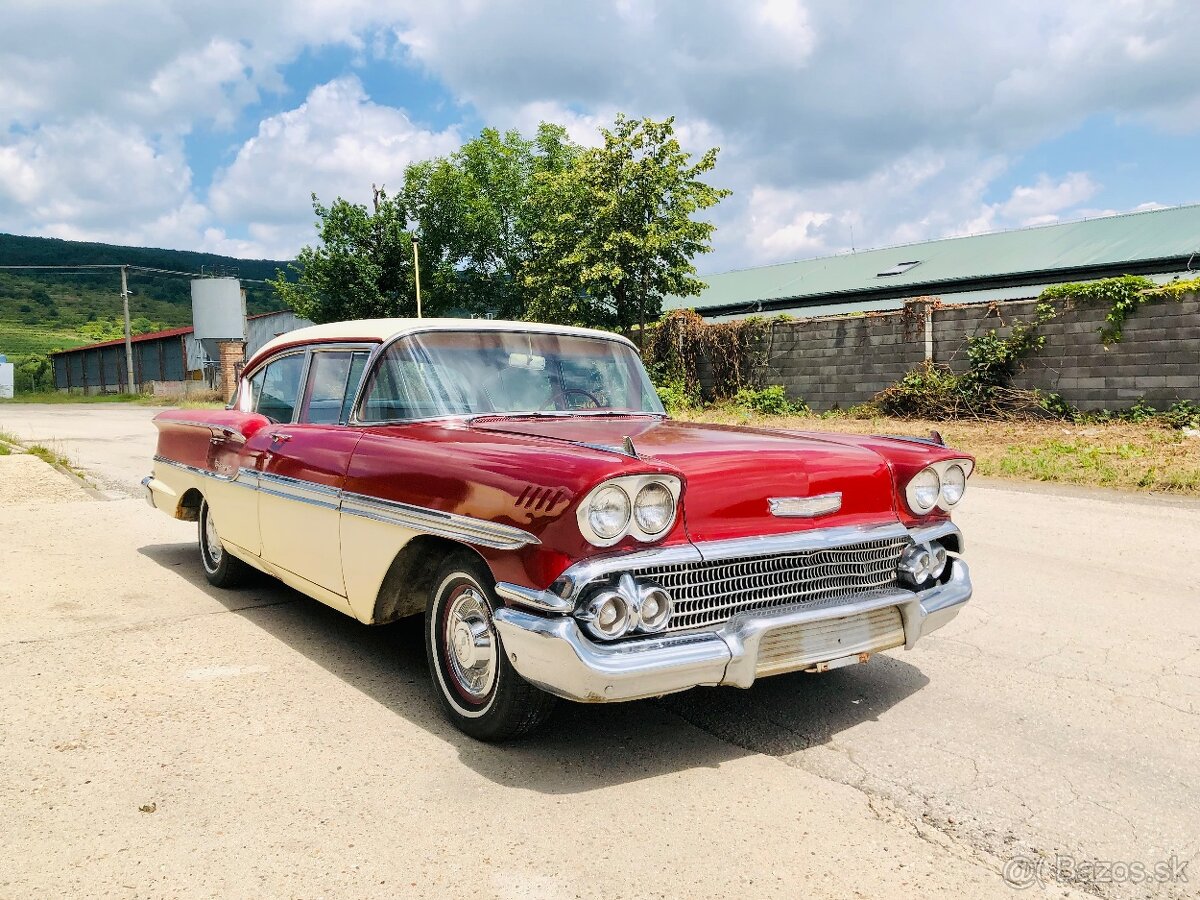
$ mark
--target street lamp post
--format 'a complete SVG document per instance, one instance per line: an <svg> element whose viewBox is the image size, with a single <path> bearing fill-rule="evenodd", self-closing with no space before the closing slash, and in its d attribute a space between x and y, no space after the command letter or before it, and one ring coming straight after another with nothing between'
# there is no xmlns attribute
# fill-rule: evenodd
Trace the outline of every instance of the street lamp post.
<svg viewBox="0 0 1200 900"><path fill-rule="evenodd" d="M417 319L422 318L422 311L419 262L419 240L415 234L412 238L412 244L414 263L414 276L416 297Z"/></svg>

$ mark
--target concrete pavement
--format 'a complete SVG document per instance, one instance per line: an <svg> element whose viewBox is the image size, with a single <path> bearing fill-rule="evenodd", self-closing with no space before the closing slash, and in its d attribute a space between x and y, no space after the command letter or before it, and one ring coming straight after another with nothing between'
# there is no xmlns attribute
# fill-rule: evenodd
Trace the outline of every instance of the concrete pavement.
<svg viewBox="0 0 1200 900"><path fill-rule="evenodd" d="M523 743L500 747L480 746L443 723L431 691L417 625L366 628L268 580L236 593L213 590L202 580L191 525L174 522L134 500L27 503L0 508L0 802L0 897L82 893L101 896L371 896L465 892L487 896L1013 896L999 872L1013 857L1188 864L1189 881L1129 884L1093 877L1058 882L1048 868L1034 895L1198 896L1200 793L1194 774L1200 735L1200 583L1192 566L1200 554L1200 506L1142 498L976 483L959 515L978 590L958 620L911 652L895 651L851 670L765 679L750 691L714 688L636 704L561 707L547 727ZM64 451L110 486L134 491L154 448L150 409L94 406L35 409L0 405L0 430L59 440Z"/></svg>

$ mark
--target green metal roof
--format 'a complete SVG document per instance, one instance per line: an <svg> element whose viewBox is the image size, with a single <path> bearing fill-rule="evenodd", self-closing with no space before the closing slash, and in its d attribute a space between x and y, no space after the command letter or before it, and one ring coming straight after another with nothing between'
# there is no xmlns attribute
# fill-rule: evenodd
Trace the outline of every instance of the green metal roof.
<svg viewBox="0 0 1200 900"><path fill-rule="evenodd" d="M805 298L826 298L830 302L859 300L858 295L944 293L975 289L990 280L995 288L1010 279L1054 284L1056 278L1033 276L1110 269L1121 275L1122 267L1152 269L1151 263L1196 257L1193 268L1200 268L1200 208L1199 204L1000 232L930 241L702 276L708 287L697 297L668 297L665 308L746 307L748 312L759 302L795 300L802 306ZM919 263L898 274L880 277L879 273L914 260Z"/></svg>

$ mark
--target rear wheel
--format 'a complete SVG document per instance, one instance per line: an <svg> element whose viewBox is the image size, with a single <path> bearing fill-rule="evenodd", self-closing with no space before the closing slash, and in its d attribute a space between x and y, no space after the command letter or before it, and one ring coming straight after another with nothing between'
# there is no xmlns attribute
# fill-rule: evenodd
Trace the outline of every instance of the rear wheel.
<svg viewBox="0 0 1200 900"><path fill-rule="evenodd" d="M208 581L215 586L223 588L236 587L244 583L251 570L249 566L228 553L221 543L215 520L206 499L202 499L198 518L199 546L201 559Z"/></svg>
<svg viewBox="0 0 1200 900"><path fill-rule="evenodd" d="M496 603L489 575L480 561L465 553L452 555L443 566L435 581L426 616L426 647L429 664L442 707L453 724L468 735L484 741L501 741L527 733L548 717L555 699L522 679L508 661L492 618Z"/></svg>

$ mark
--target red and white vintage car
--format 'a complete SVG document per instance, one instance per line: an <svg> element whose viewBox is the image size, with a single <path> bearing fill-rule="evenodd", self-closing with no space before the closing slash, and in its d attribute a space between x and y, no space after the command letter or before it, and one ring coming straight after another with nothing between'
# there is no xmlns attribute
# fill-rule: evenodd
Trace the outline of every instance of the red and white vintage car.
<svg viewBox="0 0 1200 900"><path fill-rule="evenodd" d="M543 720L556 696L583 702L641 699L709 684L748 688L760 677L800 670L819 672L865 660L877 651L912 645L953 618L972 594L960 533L948 513L962 498L973 460L932 440L791 432L682 423L667 418L633 344L609 332L511 322L397 319L347 322L301 329L273 340L250 360L229 410L171 410L157 416L158 450L146 488L151 505L177 518L198 521L200 559L212 584L231 588L253 567L365 623L376 624L423 613L429 664L438 697L453 723L475 737L494 741L524 732Z"/></svg>

